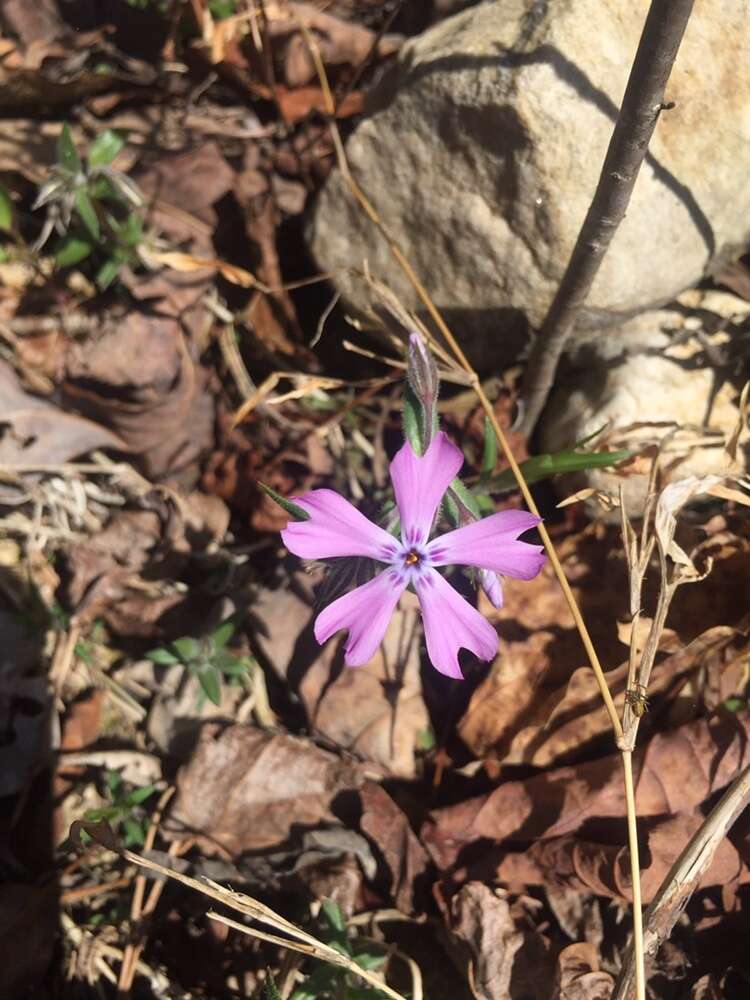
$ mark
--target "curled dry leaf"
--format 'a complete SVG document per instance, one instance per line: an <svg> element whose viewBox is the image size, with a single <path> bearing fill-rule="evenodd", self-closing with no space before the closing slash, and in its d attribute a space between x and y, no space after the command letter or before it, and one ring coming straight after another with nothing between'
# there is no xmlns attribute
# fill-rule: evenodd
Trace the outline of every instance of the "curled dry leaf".
<svg viewBox="0 0 750 1000"><path fill-rule="evenodd" d="M571 835L558 838L539 840L521 856L510 854L497 865L496 879L514 888L551 884L583 893L591 892L597 895L632 902L632 895L628 851L622 843L601 843ZM641 888L644 903L650 903L679 854L706 818L698 810L640 823L639 830L644 842L641 872ZM723 840L700 884L705 887L713 885L736 886L746 871L736 849L728 840Z"/></svg>
<svg viewBox="0 0 750 1000"><path fill-rule="evenodd" d="M284 845L303 830L337 823L331 805L341 793L357 790L366 778L361 765L345 762L307 741L284 734L267 733L252 726L234 725L224 729L210 722L202 730L199 742L190 761L179 773L176 796L168 827L172 836L183 837L188 833L197 835L199 847L205 853L235 856L247 851L259 851Z"/></svg>
<svg viewBox="0 0 750 1000"><path fill-rule="evenodd" d="M213 442L213 401L206 388L206 374L193 360L177 321L131 311L117 328L110 329L99 338L73 344L68 354L63 395L68 404L116 432L126 443L141 471L152 480L169 476L187 489L197 482L199 458Z"/></svg>
<svg viewBox="0 0 750 1000"><path fill-rule="evenodd" d="M679 565L684 567L689 576L698 576L698 571L690 558L674 540L677 525L676 516L685 505L695 497L706 493L723 482L723 477L713 475L704 477L693 476L668 484L660 493L657 501L654 519L654 532L661 551Z"/></svg>
<svg viewBox="0 0 750 1000"><path fill-rule="evenodd" d="M593 945L588 942L578 942L563 948L557 958L556 990L553 1000L609 1000L614 985L611 975L599 969L599 958Z"/></svg>
<svg viewBox="0 0 750 1000"><path fill-rule="evenodd" d="M390 895L398 909L407 914L414 912L416 883L429 867L429 857L411 828L407 817L383 788L375 782L369 781L364 784L359 793L362 806L361 829L373 842L383 858L388 871Z"/></svg>
<svg viewBox="0 0 750 1000"><path fill-rule="evenodd" d="M553 968L542 936L517 922L508 901L501 898L487 886L478 882L471 882L461 888L451 901L451 934L468 949L471 957L469 980L473 995L480 1000L508 1000L520 996L527 997L531 1000L547 1000Z"/></svg>
<svg viewBox="0 0 750 1000"><path fill-rule="evenodd" d="M4 467L19 465L30 467L61 464L96 449L109 448L124 451L128 450L128 444L114 432L77 414L64 411L57 406L24 390L10 365L0 359L0 397L2 404L0 415L0 462Z"/></svg>
<svg viewBox="0 0 750 1000"><path fill-rule="evenodd" d="M587 820L620 817L626 813L619 755L610 756L542 773L522 781L508 781L490 793L435 812L423 831L423 841L440 867L453 865L466 845L478 839L522 841L553 837L577 831ZM647 746L634 754L637 811L639 818L693 811L713 792L723 788L750 758L750 712L695 721L670 732L656 734Z"/></svg>

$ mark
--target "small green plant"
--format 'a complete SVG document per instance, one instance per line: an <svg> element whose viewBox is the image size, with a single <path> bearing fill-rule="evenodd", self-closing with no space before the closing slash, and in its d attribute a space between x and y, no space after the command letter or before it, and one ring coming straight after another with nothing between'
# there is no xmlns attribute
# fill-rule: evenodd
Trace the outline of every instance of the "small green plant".
<svg viewBox="0 0 750 1000"><path fill-rule="evenodd" d="M91 258L95 265L94 277L99 288L103 290L113 283L123 265L138 266L138 248L143 239L142 220L137 210L143 202L136 185L123 173L112 168L112 161L124 146L124 138L116 131L106 130L99 134L90 147L85 162L80 158L69 127L65 124L58 141L58 163L53 167L50 179L40 188L32 209L46 207L47 213L41 232L32 249L38 252L46 243L54 230L60 238L55 249L55 259L59 267L73 266Z"/></svg>
<svg viewBox="0 0 750 1000"><path fill-rule="evenodd" d="M290 1000L379 1000L386 995L373 987L362 986L357 983L353 974L342 968L327 964L320 964L309 976L306 981L295 989ZM359 942L348 935L344 914L335 902L327 900L322 903L319 936L324 942L350 958L361 968L376 971L383 967L386 957L380 949L369 942Z"/></svg>
<svg viewBox="0 0 750 1000"><path fill-rule="evenodd" d="M147 821L140 807L156 790L153 784L127 791L120 772L110 770L105 773L105 784L112 804L104 807L87 811L84 818L90 822L106 821L115 829L122 825L125 847L142 846L145 840ZM84 833L82 837L89 837Z"/></svg>
<svg viewBox="0 0 750 1000"><path fill-rule="evenodd" d="M234 622L230 619L220 624L216 630L208 636L201 638L186 636L174 640L166 646L150 651L146 655L152 662L163 665L183 664L198 680L202 690L206 697L217 706L221 704L222 694L222 681L226 679L233 680L246 678L251 666L251 660L247 657L236 655L225 648L236 631Z"/></svg>

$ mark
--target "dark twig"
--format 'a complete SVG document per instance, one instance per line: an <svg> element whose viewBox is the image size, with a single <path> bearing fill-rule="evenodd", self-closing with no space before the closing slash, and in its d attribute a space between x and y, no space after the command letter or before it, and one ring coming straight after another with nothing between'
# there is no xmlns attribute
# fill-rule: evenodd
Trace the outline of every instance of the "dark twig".
<svg viewBox="0 0 750 1000"><path fill-rule="evenodd" d="M663 104L664 91L693 6L693 0L652 0L595 193L559 287L534 344L526 371L522 428L529 435L533 430L551 389L560 356L573 329L578 312L585 301L613 237L626 212L635 183Z"/></svg>

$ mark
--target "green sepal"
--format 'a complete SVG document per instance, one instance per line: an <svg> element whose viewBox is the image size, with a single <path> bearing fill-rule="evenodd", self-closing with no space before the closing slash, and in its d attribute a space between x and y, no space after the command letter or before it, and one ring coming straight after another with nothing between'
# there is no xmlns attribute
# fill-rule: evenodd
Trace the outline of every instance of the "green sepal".
<svg viewBox="0 0 750 1000"><path fill-rule="evenodd" d="M402 418L403 432L405 438L409 443L416 454L421 456L424 451L424 409L420 401L408 383L404 387Z"/></svg>
<svg viewBox="0 0 750 1000"><path fill-rule="evenodd" d="M309 520L311 515L303 509L297 505L283 497L271 488L259 481L257 481L260 488L275 502L280 506L296 521L304 521Z"/></svg>
<svg viewBox="0 0 750 1000"><path fill-rule="evenodd" d="M480 471L482 475L488 475L493 471L497 462L497 440L494 429L491 422L487 416L485 416L484 425L484 434L483 453Z"/></svg>

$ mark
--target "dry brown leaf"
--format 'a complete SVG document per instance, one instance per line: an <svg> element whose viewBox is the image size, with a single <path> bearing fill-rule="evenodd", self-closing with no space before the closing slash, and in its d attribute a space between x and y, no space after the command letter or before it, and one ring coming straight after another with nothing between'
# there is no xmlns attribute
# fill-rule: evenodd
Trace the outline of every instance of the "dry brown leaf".
<svg viewBox="0 0 750 1000"><path fill-rule="evenodd" d="M588 819L619 818L626 815L620 758L618 754L568 767L560 768L519 781L507 781L492 792L434 812L421 837L441 869L456 862L463 847L478 839L522 841L556 837L578 830ZM639 818L693 811L712 793L724 787L750 757L750 712L695 721L670 732L656 734L647 746L634 754L637 811Z"/></svg>
<svg viewBox="0 0 750 1000"><path fill-rule="evenodd" d="M497 864L496 878L516 891L527 891L530 886L551 884L576 891L632 902L632 897L628 851L623 843L603 843L581 838L575 834L557 838L539 840L528 849L520 860L516 854L509 855ZM673 864L692 836L705 820L703 813L697 810L639 823L639 831L644 843L641 871L641 888L644 903L649 903L655 896ZM736 886L745 870L737 849L725 839L719 847L710 866L699 884L704 887L713 885Z"/></svg>
<svg viewBox="0 0 750 1000"><path fill-rule="evenodd" d="M520 995L533 1000L547 1000L553 970L545 944L540 935L517 922L507 901L479 882L471 882L461 888L451 901L451 934L468 949L471 959L468 978L473 995L479 1000L510 1000Z"/></svg>
<svg viewBox="0 0 750 1000"><path fill-rule="evenodd" d="M339 655L318 657L300 682L299 691L312 726L329 740L365 759L381 765L393 775L403 778L413 778L416 773L416 751L419 735L430 727L429 717L422 695L419 648L421 635L419 616L406 595L392 617L379 651L366 666L355 668L344 668ZM333 650L340 646L340 637L331 642Z"/></svg>
<svg viewBox="0 0 750 1000"><path fill-rule="evenodd" d="M67 412L48 401L27 393L20 384L12 368L4 361L0 360L0 398L2 402L0 413L0 466L24 465L29 467L61 464L95 449L106 448L127 451L129 446L116 434L97 423L76 414Z"/></svg>
<svg viewBox="0 0 750 1000"><path fill-rule="evenodd" d="M567 946L558 954L555 1000L609 1000L614 985L611 975L599 969L599 957L594 946L588 942L579 942Z"/></svg>
<svg viewBox="0 0 750 1000"><path fill-rule="evenodd" d="M286 844L301 830L337 823L331 807L335 798L343 792L357 790L366 778L361 765L345 762L307 741L284 734L267 733L251 726L235 725L222 729L214 724L206 724L191 761L179 772L176 797L169 821L171 836L183 837L188 833L197 833L199 847L204 853L237 856L244 852L276 848Z"/></svg>
<svg viewBox="0 0 750 1000"><path fill-rule="evenodd" d="M390 881L389 892L397 908L410 915L414 910L415 891L418 887L415 883L423 876L430 862L427 854L412 829L406 816L383 788L375 782L365 782L359 793L362 805L361 830L372 840L384 859Z"/></svg>
<svg viewBox="0 0 750 1000"><path fill-rule="evenodd" d="M122 323L97 338L73 344L68 352L66 381L63 386L63 397L68 404L115 431L134 455L134 463L149 479L163 479L168 476L186 490L192 488L198 478L200 458L213 442L213 400L206 388L206 374L193 360L178 323L172 320L131 311Z"/></svg>
<svg viewBox="0 0 750 1000"><path fill-rule="evenodd" d="M212 270L218 273L231 283L246 288L256 287L260 284L253 274L242 268L216 258L210 258L196 257L190 254L174 251L158 251L144 249L141 254L146 264L161 264L180 272L191 273L198 271Z"/></svg>

